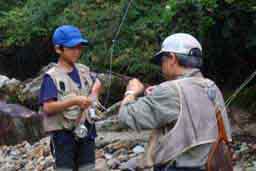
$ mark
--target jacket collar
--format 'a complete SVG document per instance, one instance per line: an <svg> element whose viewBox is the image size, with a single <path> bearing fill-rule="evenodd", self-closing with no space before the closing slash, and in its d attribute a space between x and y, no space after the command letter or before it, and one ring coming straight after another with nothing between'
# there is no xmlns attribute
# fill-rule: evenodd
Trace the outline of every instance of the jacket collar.
<svg viewBox="0 0 256 171"><path fill-rule="evenodd" d="M194 69L186 69L186 71L181 75L177 76L176 80L177 79L181 79L189 77L203 77L203 76L200 70L196 68L192 68Z"/></svg>

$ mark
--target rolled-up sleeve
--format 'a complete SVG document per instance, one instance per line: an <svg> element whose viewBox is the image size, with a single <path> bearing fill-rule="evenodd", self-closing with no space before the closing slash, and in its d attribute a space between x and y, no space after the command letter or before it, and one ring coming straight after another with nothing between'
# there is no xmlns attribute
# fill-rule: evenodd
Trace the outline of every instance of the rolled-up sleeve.
<svg viewBox="0 0 256 171"><path fill-rule="evenodd" d="M127 125L133 129L139 130L144 129L149 129L158 128L162 126L167 123L177 120L179 114L180 108L180 104L179 95L177 87L173 83L169 82L164 83L159 85L153 90L152 95L141 97L134 101L128 103L124 105L120 108L119 115L119 120Z"/></svg>

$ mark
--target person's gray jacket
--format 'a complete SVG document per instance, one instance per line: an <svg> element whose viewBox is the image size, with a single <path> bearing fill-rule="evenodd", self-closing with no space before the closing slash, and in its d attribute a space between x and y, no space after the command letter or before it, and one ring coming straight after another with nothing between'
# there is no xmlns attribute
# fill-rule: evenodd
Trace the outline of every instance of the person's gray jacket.
<svg viewBox="0 0 256 171"><path fill-rule="evenodd" d="M178 88L171 81L167 81L155 87L151 95L144 96L126 104L121 107L119 113L119 119L130 127L136 130L149 129L159 129L163 127L168 124L173 123L175 124L178 119L179 119L181 111L181 105L180 94ZM184 151L180 154L176 156L169 162L175 161L177 166L186 166L191 167L198 166L202 166L206 163L207 157L211 147L212 141L211 141L194 146ZM224 103L223 98L220 92L217 88L217 96L215 92L214 98L214 102L219 106L223 113L225 124L230 140L231 140L231 134L230 127L226 112ZM199 70L195 69L189 70L189 71L177 79L182 79L187 77L191 77L195 76L203 78ZM217 132L212 130L212 137L216 137ZM209 96L211 96L211 91L209 91ZM196 101L188 103L197 103ZM170 138L167 142L172 140ZM200 107L200 104L197 105ZM215 84L213 86L217 86Z"/></svg>

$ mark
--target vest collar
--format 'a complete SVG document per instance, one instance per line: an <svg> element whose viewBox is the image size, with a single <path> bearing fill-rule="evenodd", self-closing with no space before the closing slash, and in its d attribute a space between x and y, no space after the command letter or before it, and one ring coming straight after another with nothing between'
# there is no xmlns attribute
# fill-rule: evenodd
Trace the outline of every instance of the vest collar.
<svg viewBox="0 0 256 171"><path fill-rule="evenodd" d="M65 74L68 74L74 71L75 70L77 70L76 66L74 65L71 71L68 71L57 64L55 66L58 70L59 71Z"/></svg>
<svg viewBox="0 0 256 171"><path fill-rule="evenodd" d="M78 90L83 89L85 87L84 83L85 85L84 81L85 81L83 77L81 76L82 74L79 69L76 65L73 66L73 70L70 72L74 72L72 71L77 70L77 72L78 72L81 84L81 85L80 89L79 86L73 81L75 80L72 80L68 74L71 73L67 71L58 65L56 63L55 68L56 68L58 72L60 72L66 76L67 78L67 79L71 80L72 84L74 84L74 86L76 86Z"/></svg>

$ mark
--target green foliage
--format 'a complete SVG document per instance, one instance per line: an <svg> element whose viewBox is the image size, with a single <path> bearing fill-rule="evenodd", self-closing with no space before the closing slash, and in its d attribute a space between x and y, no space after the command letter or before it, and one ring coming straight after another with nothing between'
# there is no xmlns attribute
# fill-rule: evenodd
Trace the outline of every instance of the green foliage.
<svg viewBox="0 0 256 171"><path fill-rule="evenodd" d="M229 88L233 88L240 84L250 72L255 69L256 63L254 50L256 46L256 0L225 0L221 1L215 0L160 0L162 1L148 0L146 1L138 0L133 2L115 45L113 57L113 71L132 76L140 77L143 81L151 83L161 80L161 76L159 68L150 64L149 60L156 51L160 49L160 44L165 37L176 32L183 32L190 33L199 39L203 45L204 58L205 68L203 68L204 72L218 83ZM110 67L110 51L112 44L112 39L116 32L128 1L124 0L117 1L111 0L106 1L102 0L50 0L46 1L40 0L23 0L21 5L15 3L5 4L5 11L0 13L0 34L4 35L2 46L6 47L21 46L25 46L39 40L49 40L54 29L58 26L64 24L72 24L78 26L85 35L89 38L91 45L86 49L81 61L96 70L101 71L108 71ZM8 0L11 2L18 2L18 0Z"/></svg>
<svg viewBox="0 0 256 171"><path fill-rule="evenodd" d="M4 32L5 38L5 42L3 42L7 45L24 45L30 41L39 37L47 36L58 23L60 18L55 16L60 14L65 19L65 8L72 2L68 0L61 0L63 1L55 0L47 1L31 0L27 0L26 4L20 8L16 7L10 10L6 13L4 15L0 20L0 32ZM64 17L62 15L64 14ZM64 8L64 12L63 11Z"/></svg>
<svg viewBox="0 0 256 171"><path fill-rule="evenodd" d="M22 6L25 2L25 0L3 0L5 1L0 1L0 16L6 12L7 11L11 9L16 6Z"/></svg>
<svg viewBox="0 0 256 171"><path fill-rule="evenodd" d="M218 8L217 0L179 0L181 1L173 0L169 0L165 8L164 18L165 18L166 23L171 23L172 31L173 32L188 32L196 36L201 38L204 37L215 23L215 21L213 17L212 17L214 10Z"/></svg>

